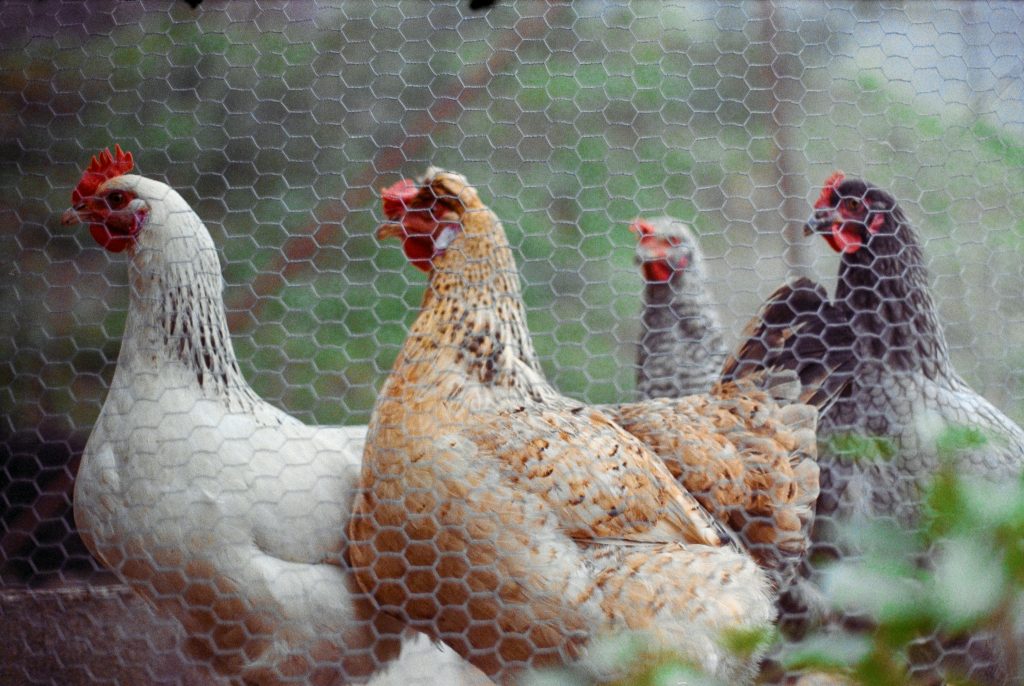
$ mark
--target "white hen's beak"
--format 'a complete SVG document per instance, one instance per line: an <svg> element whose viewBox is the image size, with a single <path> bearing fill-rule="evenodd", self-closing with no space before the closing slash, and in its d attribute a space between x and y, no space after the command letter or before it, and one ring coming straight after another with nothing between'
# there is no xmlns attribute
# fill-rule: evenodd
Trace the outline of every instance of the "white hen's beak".
<svg viewBox="0 0 1024 686"><path fill-rule="evenodd" d="M61 218L61 224L64 226L72 226L86 222L81 213L81 212L85 210L84 204L65 210Z"/></svg>

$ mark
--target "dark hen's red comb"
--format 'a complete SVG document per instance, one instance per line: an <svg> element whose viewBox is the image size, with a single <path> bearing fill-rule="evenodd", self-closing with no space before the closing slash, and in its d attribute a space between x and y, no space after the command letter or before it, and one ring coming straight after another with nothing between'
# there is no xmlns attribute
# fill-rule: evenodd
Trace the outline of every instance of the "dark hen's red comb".
<svg viewBox="0 0 1024 686"><path fill-rule="evenodd" d="M72 193L72 204L76 205L85 197L92 195L101 184L107 180L131 171L133 167L133 158L130 152L124 152L116 143L113 156L108 149L103 150L98 156L93 156L89 165L84 172L79 183Z"/></svg>
<svg viewBox="0 0 1024 686"><path fill-rule="evenodd" d="M841 171L835 171L826 179L818 198L814 206L816 208L822 208L830 205L832 192L845 180L845 174Z"/></svg>

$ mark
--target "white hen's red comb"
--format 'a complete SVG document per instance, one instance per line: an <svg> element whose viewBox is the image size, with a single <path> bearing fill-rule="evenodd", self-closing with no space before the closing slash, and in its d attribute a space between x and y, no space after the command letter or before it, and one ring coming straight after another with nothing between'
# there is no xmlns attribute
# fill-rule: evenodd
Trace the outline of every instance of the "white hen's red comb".
<svg viewBox="0 0 1024 686"><path fill-rule="evenodd" d="M79 183L73 191L72 196L72 204L76 205L85 197L92 195L101 184L107 180L125 174L133 169L133 158L131 152L124 152L116 143L113 156L109 149L105 149L97 156L93 156L89 165L84 172Z"/></svg>

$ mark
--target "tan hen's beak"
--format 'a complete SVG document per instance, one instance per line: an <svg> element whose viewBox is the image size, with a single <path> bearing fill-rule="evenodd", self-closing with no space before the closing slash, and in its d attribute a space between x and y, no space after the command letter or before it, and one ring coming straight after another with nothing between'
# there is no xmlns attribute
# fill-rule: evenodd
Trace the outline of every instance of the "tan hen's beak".
<svg viewBox="0 0 1024 686"><path fill-rule="evenodd" d="M375 235L378 240L384 240L390 238L404 239L405 235L404 229L400 223L387 223L381 225L377 230Z"/></svg>

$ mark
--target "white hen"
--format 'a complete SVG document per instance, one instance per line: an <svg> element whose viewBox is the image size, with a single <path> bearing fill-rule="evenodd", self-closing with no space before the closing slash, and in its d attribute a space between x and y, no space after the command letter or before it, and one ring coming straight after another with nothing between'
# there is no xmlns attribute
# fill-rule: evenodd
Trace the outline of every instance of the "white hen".
<svg viewBox="0 0 1024 686"><path fill-rule="evenodd" d="M112 252L129 251L131 297L125 333L110 391L86 448L75 486L75 521L91 552L160 610L173 614L186 627L188 653L232 684L327 684L364 680L400 651L402 627L395 620L375 613L349 574L345 538L366 427L311 427L259 399L241 375L225 320L219 257L206 227L178 193L163 183L131 174L131 156L116 148L114 157L106 151L87 168L62 221L65 225L87 222L95 239Z"/></svg>

